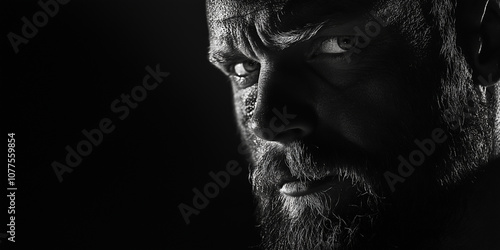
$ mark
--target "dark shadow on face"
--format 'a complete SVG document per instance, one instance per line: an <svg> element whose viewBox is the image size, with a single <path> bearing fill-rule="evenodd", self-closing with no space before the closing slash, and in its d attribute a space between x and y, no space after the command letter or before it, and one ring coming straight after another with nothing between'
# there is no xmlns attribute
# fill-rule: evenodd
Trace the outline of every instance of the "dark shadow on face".
<svg viewBox="0 0 500 250"><path fill-rule="evenodd" d="M480 99L467 84L471 79L466 63L455 47L443 41L444 32L436 22L440 16L450 14L432 12L440 7L424 1L325 1L261 1L207 1L211 44L209 55L211 61L230 77L233 88L235 109L242 138L249 148L252 165L250 177L257 200L264 249L335 249L355 247L369 248L424 245L418 238L434 234L437 229L430 226L447 216L430 215L429 206L439 210L451 204L440 204L442 185L450 187L468 177L486 158L484 142L472 137L486 138L487 122L478 115L461 119L464 109L471 103L480 109ZM419 159L418 168L396 185L387 183L387 172L401 173L400 167L418 147L414 141L431 138L434 129L441 129L448 139L438 143L430 154ZM460 124L458 129L454 125L458 120ZM432 236L429 241L439 240Z"/></svg>

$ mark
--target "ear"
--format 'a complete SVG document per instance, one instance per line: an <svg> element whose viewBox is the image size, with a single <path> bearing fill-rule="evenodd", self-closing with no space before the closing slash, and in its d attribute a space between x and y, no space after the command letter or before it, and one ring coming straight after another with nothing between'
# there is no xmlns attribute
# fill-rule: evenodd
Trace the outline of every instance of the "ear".
<svg viewBox="0 0 500 250"><path fill-rule="evenodd" d="M500 0L458 0L456 12L457 44L461 47L464 54L473 70L473 75L475 84L486 86L490 86L498 82L500 78Z"/></svg>

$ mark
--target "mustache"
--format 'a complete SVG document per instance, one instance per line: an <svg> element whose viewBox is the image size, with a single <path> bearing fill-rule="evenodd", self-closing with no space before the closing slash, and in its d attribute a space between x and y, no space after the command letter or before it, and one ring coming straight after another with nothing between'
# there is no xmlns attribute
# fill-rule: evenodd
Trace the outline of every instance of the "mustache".
<svg viewBox="0 0 500 250"><path fill-rule="evenodd" d="M348 180L352 182L353 186L357 186L370 193L376 193L373 189L376 180L373 177L377 169L370 167L369 163L373 162L372 158L360 150L354 150L351 148L334 148L309 144L299 141L294 141L286 145L275 143L263 143L254 147L252 154L252 163L250 167L250 179L255 191L266 193L273 192L284 183L290 181L306 181L319 180L328 176L337 176L341 181Z"/></svg>
<svg viewBox="0 0 500 250"><path fill-rule="evenodd" d="M354 236L378 217L378 205L382 203L382 198L378 194L373 180L369 163L370 157L357 150L349 149L334 149L330 147L307 144L301 141L295 141L286 145L274 143L264 143L254 147L253 156L255 160L250 170L252 186L258 202L258 214L263 232L262 237L270 249L323 249L338 249L339 244L349 245ZM304 197L288 199L279 194L280 184L285 180L295 180L304 181L321 179L335 174L341 181L349 180L353 189L348 188L343 191L354 195L348 206L344 207L337 207L338 201L344 194L337 197L332 197L326 194L319 193Z"/></svg>

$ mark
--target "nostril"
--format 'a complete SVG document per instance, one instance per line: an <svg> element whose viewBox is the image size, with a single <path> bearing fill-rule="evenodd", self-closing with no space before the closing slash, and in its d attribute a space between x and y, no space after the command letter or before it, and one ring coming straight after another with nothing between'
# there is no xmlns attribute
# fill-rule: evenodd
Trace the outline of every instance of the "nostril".
<svg viewBox="0 0 500 250"><path fill-rule="evenodd" d="M301 139L313 132L316 122L315 112L308 105L299 105L295 102L293 106L283 105L278 106L272 105L266 105L260 102L256 107L250 121L249 120L248 128L258 137L264 140L271 141L280 141L278 142L291 141Z"/></svg>
<svg viewBox="0 0 500 250"><path fill-rule="evenodd" d="M308 121L307 119L303 119L297 115L297 117L293 117L293 119L283 120L285 119L279 119L279 116L274 116L270 118L261 120L254 118L250 124L250 128L254 133L257 136L264 140L271 141L277 141L284 142L291 141L303 138L310 134L313 130L313 126L312 122Z"/></svg>
<svg viewBox="0 0 500 250"><path fill-rule="evenodd" d="M256 135L262 139L266 140L271 141L275 140L276 134L277 136L277 131L273 131L271 128L264 126L259 126L257 122L251 122L250 128L254 133Z"/></svg>

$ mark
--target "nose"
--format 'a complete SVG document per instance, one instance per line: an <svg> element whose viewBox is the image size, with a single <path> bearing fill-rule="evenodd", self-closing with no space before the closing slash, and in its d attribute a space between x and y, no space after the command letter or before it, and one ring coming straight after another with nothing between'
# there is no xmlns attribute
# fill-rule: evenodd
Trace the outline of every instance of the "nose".
<svg viewBox="0 0 500 250"><path fill-rule="evenodd" d="M250 127L255 135L267 141L274 141L284 143L302 139L313 133L315 125L315 119L313 109L313 99L307 85L307 78L303 67L290 65L290 63L282 63L281 65L268 63L261 66L261 70L259 74L258 93L254 112L250 122Z"/></svg>
<svg viewBox="0 0 500 250"><path fill-rule="evenodd" d="M264 104L255 111L250 125L253 133L262 139L270 141L287 142L304 138L313 132L313 128L312 123L303 118L308 112L300 112L296 109L289 109L290 105L283 105L280 109L268 107L264 108Z"/></svg>

